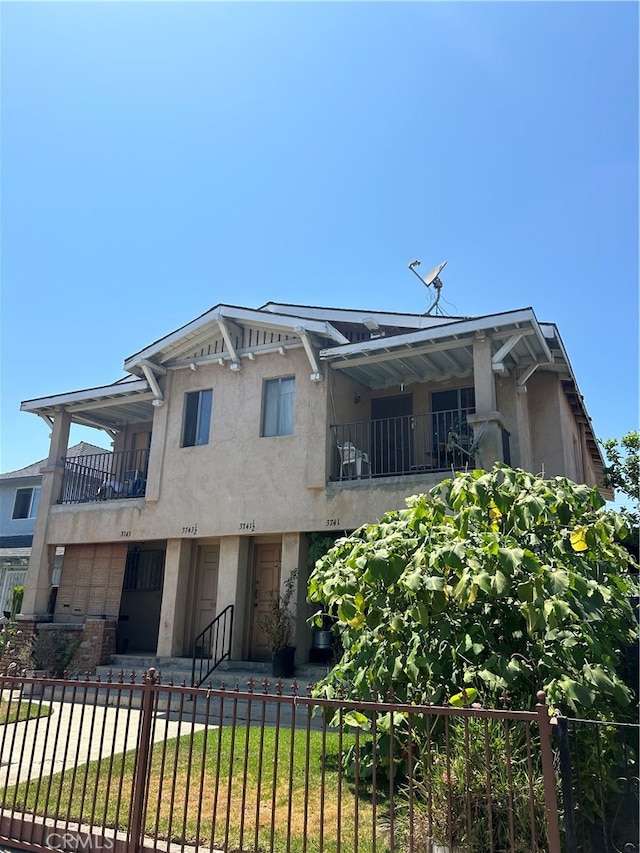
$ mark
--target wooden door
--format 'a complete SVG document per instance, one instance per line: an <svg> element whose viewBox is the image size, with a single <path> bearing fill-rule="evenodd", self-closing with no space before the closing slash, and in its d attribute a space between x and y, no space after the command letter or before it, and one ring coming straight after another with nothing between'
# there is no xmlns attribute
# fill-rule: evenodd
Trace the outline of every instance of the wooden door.
<svg viewBox="0 0 640 853"><path fill-rule="evenodd" d="M151 440L151 431L147 432L138 432L133 435L131 445L131 458L128 464L128 468L138 470L142 476L146 476L148 465L148 458Z"/></svg>
<svg viewBox="0 0 640 853"><path fill-rule="evenodd" d="M249 653L252 660L270 660L272 653L271 647L261 628L261 621L269 612L273 605L272 592L279 590L280 581L281 543L270 543L268 544L255 544L254 555L252 587L253 594L252 603L250 647Z"/></svg>
<svg viewBox="0 0 640 853"><path fill-rule="evenodd" d="M219 559L219 544L206 544L198 546L197 553L197 573L195 625L194 637L196 636L209 625L216 615Z"/></svg>
<svg viewBox="0 0 640 853"><path fill-rule="evenodd" d="M412 463L412 431L411 427L412 403L412 394L373 398L371 402L373 468L374 472L380 474L407 473Z"/></svg>

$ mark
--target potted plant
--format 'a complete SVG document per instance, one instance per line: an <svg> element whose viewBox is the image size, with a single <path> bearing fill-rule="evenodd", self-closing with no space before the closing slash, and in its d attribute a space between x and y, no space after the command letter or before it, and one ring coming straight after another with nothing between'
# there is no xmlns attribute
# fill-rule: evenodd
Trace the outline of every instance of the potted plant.
<svg viewBox="0 0 640 853"><path fill-rule="evenodd" d="M272 676L278 678L288 678L293 676L295 649L293 645L293 631L295 623L295 616L290 608L296 591L297 567L290 572L282 592L276 589L270 591L271 608L268 614L261 619L260 627L267 637L272 650Z"/></svg>

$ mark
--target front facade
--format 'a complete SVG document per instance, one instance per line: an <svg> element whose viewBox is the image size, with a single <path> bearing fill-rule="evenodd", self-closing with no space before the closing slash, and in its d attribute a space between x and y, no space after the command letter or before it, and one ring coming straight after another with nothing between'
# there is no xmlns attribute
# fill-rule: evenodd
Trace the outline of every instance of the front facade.
<svg viewBox="0 0 640 853"><path fill-rule="evenodd" d="M43 619L47 609L55 551L63 546L65 555L52 621L75 626L102 619L115 623L118 649L168 656L191 656L198 633L223 609L233 606L232 658L267 659L271 651L261 628L261 615L270 607L270 591L281 586L293 568L299 568L296 639L298 661L307 660L312 644L304 596L311 534L346 533L404 503L406 496L427 490L454 469L492 466L495 461L591 484L602 483L603 461L556 326L539 323L531 308L471 319L268 304L259 309L220 305L124 361L128 377L109 386L24 402L21 408L51 421L51 453L43 472L39 508L23 606L24 618ZM113 438L113 454L84 460L67 452L71 422L106 430Z"/></svg>

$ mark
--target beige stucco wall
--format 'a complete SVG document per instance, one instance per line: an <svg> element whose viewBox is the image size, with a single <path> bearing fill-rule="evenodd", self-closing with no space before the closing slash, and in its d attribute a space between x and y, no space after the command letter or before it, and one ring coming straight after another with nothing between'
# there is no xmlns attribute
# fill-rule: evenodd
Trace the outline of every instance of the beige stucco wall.
<svg viewBox="0 0 640 853"><path fill-rule="evenodd" d="M154 423L146 498L117 502L52 506L49 531L50 541L62 544L73 542L195 538L323 530L330 526L349 530L391 508L403 506L405 495L431 487L442 475L407 477L326 485L329 460L334 449L326 428L334 419L330 397L340 402L335 407L340 417L369 420L369 404L362 387L333 372L322 382L309 381L310 365L303 350L295 350L284 356L273 354L244 363L241 374L216 365L172 372L165 379L165 405L155 411L160 430ZM260 437L262 390L265 379L296 374L295 426L293 436ZM210 388L214 391L209 445L180 448L185 393ZM414 412L428 405L428 391L417 385L404 391L415 391ZM157 478L157 502L149 494L150 482ZM331 396L329 383L336 383ZM353 402L359 393L362 402Z"/></svg>
<svg viewBox="0 0 640 853"><path fill-rule="evenodd" d="M549 372L536 371L527 384L527 388L531 433L534 473L543 473L548 477L569 475L566 469L565 443L570 439L570 425L567 421L565 408L566 402L557 375Z"/></svg>

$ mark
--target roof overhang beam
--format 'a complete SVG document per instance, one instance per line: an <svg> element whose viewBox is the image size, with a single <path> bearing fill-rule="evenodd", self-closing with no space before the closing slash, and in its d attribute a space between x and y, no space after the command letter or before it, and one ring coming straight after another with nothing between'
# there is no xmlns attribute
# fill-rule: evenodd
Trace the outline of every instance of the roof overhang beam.
<svg viewBox="0 0 640 853"><path fill-rule="evenodd" d="M511 336L499 349L492 357L492 370L505 376L507 373L507 369L503 363L504 359L525 336L525 331L523 330ZM529 334L533 334L533 330L529 330Z"/></svg>
<svg viewBox="0 0 640 853"><path fill-rule="evenodd" d="M90 405L93 400L99 405L109 405L109 400L119 397L126 398L136 392L149 392L149 387L145 378L131 381L113 383L112 385L65 393L48 397L34 399L23 401L20 407L21 411L25 411L37 414L45 408L62 407L67 408L76 403Z"/></svg>
<svg viewBox="0 0 640 853"><path fill-rule="evenodd" d="M155 373L158 366L145 359L141 361L141 367L144 374L154 395L152 403L153 406L159 407L164 405L164 397L157 381ZM158 372L166 373L165 369L160 367Z"/></svg>
<svg viewBox="0 0 640 853"><path fill-rule="evenodd" d="M468 341L460 339L451 341L436 343L426 343L421 346L410 347L405 345L393 347L381 352L379 347L372 346L368 353L361 348L362 355L345 358L340 358L341 354L330 350L322 350L319 358L329 360L332 368L339 369L396 360L405 356L427 355L436 352L442 352L452 349L468 347ZM389 344L393 339L386 339Z"/></svg>
<svg viewBox="0 0 640 853"><path fill-rule="evenodd" d="M312 372L310 378L313 381L322 381L323 375L319 367L316 356L310 341L308 333L304 327L300 326L294 327L294 332L300 337L311 366Z"/></svg>
<svg viewBox="0 0 640 853"><path fill-rule="evenodd" d="M220 311L214 318L223 337L226 346L231 356L231 360L230 369L237 372L242 369L241 361L231 334L242 340L243 334L242 330L232 321Z"/></svg>
<svg viewBox="0 0 640 853"><path fill-rule="evenodd" d="M516 390L526 390L526 385L529 379L540 365L538 363L534 363L528 368L525 371L517 380L516 385Z"/></svg>

